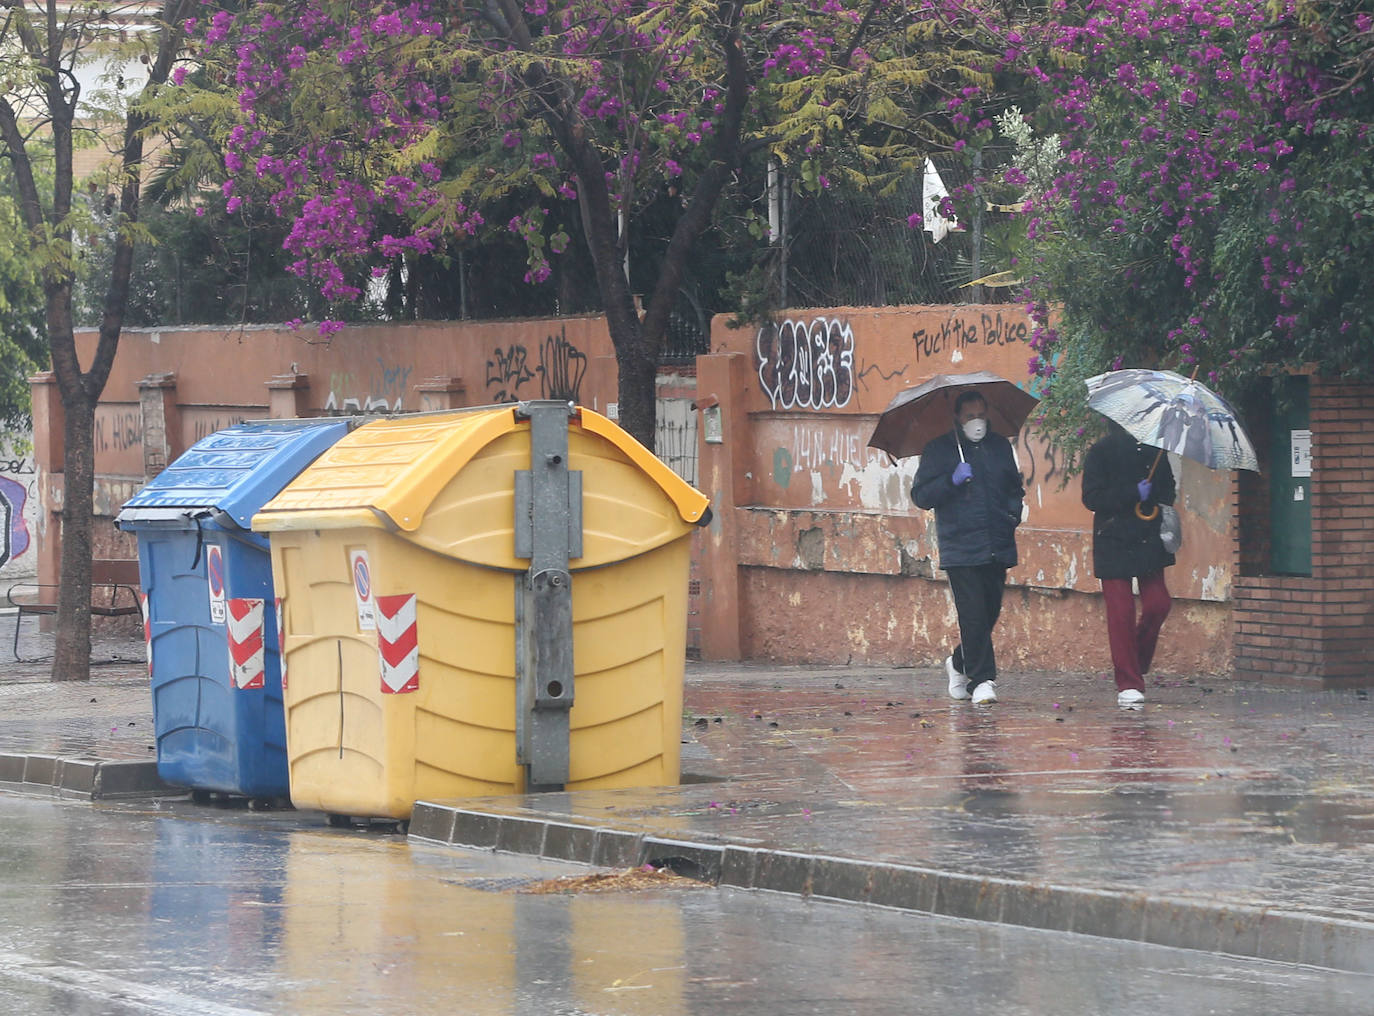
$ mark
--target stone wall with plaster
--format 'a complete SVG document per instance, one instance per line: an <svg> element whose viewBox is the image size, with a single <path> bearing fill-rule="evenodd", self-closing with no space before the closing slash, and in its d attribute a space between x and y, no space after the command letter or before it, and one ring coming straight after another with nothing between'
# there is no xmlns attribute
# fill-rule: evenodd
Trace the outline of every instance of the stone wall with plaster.
<svg viewBox="0 0 1374 1016"><path fill-rule="evenodd" d="M939 374L988 370L1025 384L1030 324L1018 308L964 306L792 311L774 326L733 330L723 316L714 322L711 355L698 359L700 485L714 505L715 522L701 542L702 650L706 658L752 658L788 662L938 664L957 641L957 626L938 559L932 515L914 507L908 495L919 459L894 460L866 445L879 415L897 393ZM1109 666L1099 589L1091 567L1091 515L1081 504L1078 480L1066 479L1055 448L1040 437L1032 423L1012 438L1027 489L1026 512L1018 537L1021 562L1013 571L996 642L1002 667L1029 670L1103 670ZM1231 478L1176 459L1186 543L1167 579L1177 601L1156 660L1158 674L1214 674L1229 670L1234 511Z"/></svg>

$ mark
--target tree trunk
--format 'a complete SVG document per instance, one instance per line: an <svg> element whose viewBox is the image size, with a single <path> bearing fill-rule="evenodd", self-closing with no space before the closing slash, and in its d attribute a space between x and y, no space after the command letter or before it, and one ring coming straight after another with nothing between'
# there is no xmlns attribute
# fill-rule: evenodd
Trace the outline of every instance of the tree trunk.
<svg viewBox="0 0 1374 1016"><path fill-rule="evenodd" d="M691 249L709 226L720 196L743 159L741 141L743 116L749 93L748 69L739 40L740 3L722 5L721 47L726 67L725 103L715 133L712 162L697 180L684 213L675 224L646 314L640 319L614 243L616 232L604 185L589 145L573 146L581 183L579 191L589 229L589 240L617 360L620 424L650 450L655 451L657 368L667 331L670 314L677 299ZM575 127L564 136L580 137ZM610 255L613 249L617 260L612 265Z"/></svg>
<svg viewBox="0 0 1374 1016"><path fill-rule="evenodd" d="M93 552L92 539L93 526L94 452L93 447L94 403L87 399L68 399L64 393L65 439L63 498L61 514L62 548L60 565L61 581L56 619L55 648L51 676L54 681L86 681L90 678L91 633L90 593Z"/></svg>
<svg viewBox="0 0 1374 1016"><path fill-rule="evenodd" d="M651 342L631 304L631 311L628 315L607 313L608 326L616 354L618 374L619 424L650 451L655 451L656 429L656 386L659 343Z"/></svg>
<svg viewBox="0 0 1374 1016"><path fill-rule="evenodd" d="M76 351L71 302L71 280L62 272L52 272L46 283L48 340L64 416L64 445L61 523L60 585L55 623L55 645L51 676L54 681L89 681L91 618L90 612L95 463L93 438L95 409L104 383L92 385L82 371Z"/></svg>
<svg viewBox="0 0 1374 1016"><path fill-rule="evenodd" d="M83 371L74 340L71 267L48 252L43 266L48 342L65 418L65 444L61 530L60 584L52 676L54 680L89 680L91 616L90 610L95 469L93 440L95 411L113 364L126 306L132 268L134 239L126 226L138 221L144 136L150 120L139 104L165 84L181 46L183 25L195 0L165 0L152 60L145 59L148 80L125 114L119 186L121 217L96 349L89 370ZM49 1L47 26L36 30L28 21L17 23L16 36L33 67L42 69L40 78L48 119L47 130L38 134L51 142L53 173L51 202L44 207L30 160L29 137L7 92L0 94L0 151L11 161L19 205L36 250L54 244L69 255L72 247L73 139L80 86L66 70L83 56L82 16L107 23L109 14L98 7L55 21L55 6Z"/></svg>
<svg viewBox="0 0 1374 1016"><path fill-rule="evenodd" d="M644 331L624 268L622 243L617 216L610 198L600 153L589 141L574 107L565 105L563 118L551 115L547 119L574 166L579 180L578 189L587 242L618 366L619 424L649 450L654 451L656 426L655 397L658 353L664 329L660 328L656 337Z"/></svg>
<svg viewBox="0 0 1374 1016"><path fill-rule="evenodd" d="M657 367L672 310L693 244L709 226L714 209L734 170L740 165L743 116L749 95L749 70L740 41L741 0L720 3L715 24L725 64L725 99L713 142L712 162L699 180L669 242L650 306L642 321L636 308L624 264L626 238L620 231L618 208L607 183L615 169L592 139L595 134L584 119L576 99L581 90L553 73L538 61L520 71L527 85L541 97L544 120L577 175L580 210L618 368L619 423L651 452L655 449ZM532 39L521 6L513 0L498 0L512 46L529 53Z"/></svg>

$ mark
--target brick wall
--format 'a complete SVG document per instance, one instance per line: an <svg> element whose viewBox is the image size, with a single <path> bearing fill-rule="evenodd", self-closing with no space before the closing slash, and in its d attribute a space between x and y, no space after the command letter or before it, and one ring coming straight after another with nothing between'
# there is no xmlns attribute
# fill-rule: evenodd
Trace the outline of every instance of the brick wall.
<svg viewBox="0 0 1374 1016"><path fill-rule="evenodd" d="M1337 384L1313 377L1310 389L1310 423L1313 434L1312 521L1312 576L1299 577L1264 574L1268 546L1268 477L1237 479L1240 573L1233 584L1236 676L1283 683L1308 683L1330 687L1369 684L1374 678L1374 500L1374 459L1370 445L1374 429L1374 386ZM1257 447L1269 448L1266 435L1255 434Z"/></svg>

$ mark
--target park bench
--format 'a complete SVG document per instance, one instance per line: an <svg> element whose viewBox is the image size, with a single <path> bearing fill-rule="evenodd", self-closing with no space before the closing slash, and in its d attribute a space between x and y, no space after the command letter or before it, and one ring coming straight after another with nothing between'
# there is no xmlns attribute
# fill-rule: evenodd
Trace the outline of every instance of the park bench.
<svg viewBox="0 0 1374 1016"><path fill-rule="evenodd" d="M139 568L137 560L94 559L92 565L91 612L93 616L112 617L141 613L139 586ZM24 582L10 585L6 595L8 605L16 609L13 650L14 658L20 661L19 648L20 627L25 616L56 615L59 586Z"/></svg>

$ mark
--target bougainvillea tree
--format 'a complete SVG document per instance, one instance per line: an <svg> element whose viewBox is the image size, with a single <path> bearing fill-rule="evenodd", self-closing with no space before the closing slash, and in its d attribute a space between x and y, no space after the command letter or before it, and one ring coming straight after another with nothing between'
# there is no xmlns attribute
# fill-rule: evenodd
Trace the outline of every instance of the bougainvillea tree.
<svg viewBox="0 0 1374 1016"><path fill-rule="evenodd" d="M485 229L503 228L524 239L529 255L527 282L539 286L577 232L589 257L618 358L621 423L643 442L652 445L656 362L688 252L710 227L713 211L749 160L780 159L800 186L822 190L843 177L882 187L885 175L916 167L928 152L954 146L944 104L966 86L988 87L995 35L963 3L890 0L502 0L356 4L332 0L283 0L215 13L194 26L214 52L232 54L224 73L236 91L242 118L229 136L223 196L231 211L245 201L265 202L293 222L287 242L297 273L314 281L330 301L355 299L365 287L359 268L386 274L408 258L442 253ZM641 208L667 194L680 208L641 317L626 273L627 225ZM488 216L523 195L520 210L493 223Z"/></svg>
<svg viewBox="0 0 1374 1016"><path fill-rule="evenodd" d="M1026 214L1032 257L1021 265L1037 322L1029 368L1044 389L1045 428L1073 455L1091 435L1082 378L1121 365L1159 365L1193 373L1236 396L1267 375L1259 366L1311 363L1330 373L1362 377L1374 372L1374 291L1365 281L1374 247L1374 172L1370 85L1371 5L1365 0L1324 0L1296 5L1249 0L1104 0L1083 5L1056 4L1056 23L1009 36L1006 58L1039 85L1042 101L1031 119L1042 137L1057 133L1061 155L1052 176L1030 191ZM977 108L984 98L974 93L960 107Z"/></svg>
<svg viewBox="0 0 1374 1016"><path fill-rule="evenodd" d="M59 680L88 680L90 657L90 592L94 490L94 414L113 362L124 318L140 204L145 132L150 122L146 104L166 82L182 44L182 26L195 0L170 0L143 8L130 24L128 5L90 0L79 4L61 4L46 0L6 0L0 23L0 69L5 85L0 94L0 156L9 160L21 229L11 235L35 269L43 291L46 338L63 410L62 552L53 677ZM117 221L96 350L89 364L81 363L74 340L72 298L79 239L89 223L81 193L107 200ZM104 177L74 193L73 141L97 133L114 153ZM101 89L85 90L102 65L110 69ZM51 173L43 172L47 158L51 158Z"/></svg>

